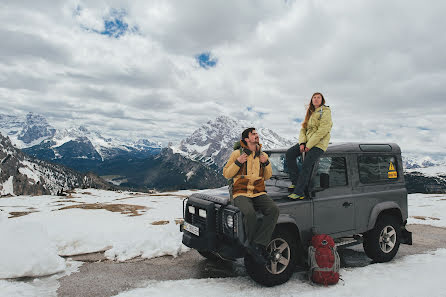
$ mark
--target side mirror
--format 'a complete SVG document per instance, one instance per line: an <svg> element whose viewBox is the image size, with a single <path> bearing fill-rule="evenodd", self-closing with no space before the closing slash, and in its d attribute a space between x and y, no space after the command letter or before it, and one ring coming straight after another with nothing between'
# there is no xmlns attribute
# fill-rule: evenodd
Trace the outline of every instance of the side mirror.
<svg viewBox="0 0 446 297"><path fill-rule="evenodd" d="M321 173L320 176L320 184L321 188L325 188L323 189L329 188L329 174L325 173Z"/></svg>

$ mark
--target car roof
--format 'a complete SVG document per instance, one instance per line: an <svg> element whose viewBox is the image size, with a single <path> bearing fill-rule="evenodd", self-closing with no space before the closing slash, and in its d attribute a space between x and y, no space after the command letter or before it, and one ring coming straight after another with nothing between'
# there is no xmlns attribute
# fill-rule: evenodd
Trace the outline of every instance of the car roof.
<svg viewBox="0 0 446 297"><path fill-rule="evenodd" d="M346 142L342 143L330 143L325 153L362 153L366 152L383 153L395 153L400 154L401 152L400 147L395 143L374 143L352 142ZM276 149L264 150L267 152L277 153L281 153L286 152L288 148L274 148Z"/></svg>

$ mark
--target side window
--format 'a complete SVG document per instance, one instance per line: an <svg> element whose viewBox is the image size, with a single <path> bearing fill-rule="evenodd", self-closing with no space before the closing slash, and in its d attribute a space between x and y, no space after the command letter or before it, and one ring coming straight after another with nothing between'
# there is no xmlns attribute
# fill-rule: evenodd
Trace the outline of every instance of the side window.
<svg viewBox="0 0 446 297"><path fill-rule="evenodd" d="M358 156L359 171L359 175L361 183L367 184L371 183L390 182L396 181L398 178L396 159L394 156L384 156L368 155Z"/></svg>
<svg viewBox="0 0 446 297"><path fill-rule="evenodd" d="M329 187L343 186L347 185L347 176L346 161L345 157L326 156L320 158L318 166L316 170L316 173L313 179L312 183L314 188L320 188L320 178L321 174L329 174Z"/></svg>

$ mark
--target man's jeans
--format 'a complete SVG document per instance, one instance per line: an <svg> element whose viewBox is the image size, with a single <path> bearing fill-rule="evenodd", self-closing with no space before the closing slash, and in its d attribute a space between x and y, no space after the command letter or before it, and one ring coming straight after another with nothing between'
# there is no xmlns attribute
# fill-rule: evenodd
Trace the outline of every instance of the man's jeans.
<svg viewBox="0 0 446 297"><path fill-rule="evenodd" d="M324 152L322 149L315 147L311 148L306 154L302 166L302 170L298 175L298 170L296 158L301 155L299 143L294 146L287 150L286 154L288 171L291 180L293 185L295 185L294 193L303 197L305 188L310 178L311 170L314 163L321 157Z"/></svg>
<svg viewBox="0 0 446 297"><path fill-rule="evenodd" d="M279 215L279 210L274 201L266 195L262 195L257 197L252 198L244 196L237 196L234 200L234 205L239 208L242 213L243 213L245 230L249 244L259 244L266 247L269 243ZM261 225L257 224L256 210L260 210L264 216Z"/></svg>

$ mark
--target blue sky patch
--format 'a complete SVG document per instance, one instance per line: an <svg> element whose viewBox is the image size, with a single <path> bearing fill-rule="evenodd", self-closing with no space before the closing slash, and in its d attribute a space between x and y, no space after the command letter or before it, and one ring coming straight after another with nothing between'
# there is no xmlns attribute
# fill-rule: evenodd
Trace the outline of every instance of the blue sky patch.
<svg viewBox="0 0 446 297"><path fill-rule="evenodd" d="M429 131L432 130L426 127L422 127L420 126L416 128L419 130L425 131Z"/></svg>
<svg viewBox="0 0 446 297"><path fill-rule="evenodd" d="M104 26L104 30L101 31L81 25L82 28L88 31L94 32L102 35L106 35L110 37L118 38L129 32L136 33L139 31L137 26L130 27L128 23L124 20L127 15L127 11L124 9L111 9L108 15L103 17ZM74 12L74 16L79 16L82 11L82 7L77 6Z"/></svg>
<svg viewBox="0 0 446 297"><path fill-rule="evenodd" d="M129 26L124 20L124 18L127 14L127 12L123 9L120 10L112 9L110 13L110 15L105 18L104 19L104 27L105 27L104 31L100 32L100 34L105 35L116 38L118 38L125 34L125 33L129 31Z"/></svg>
<svg viewBox="0 0 446 297"><path fill-rule="evenodd" d="M205 69L208 69L216 66L218 61L218 59L214 57L212 57L210 52L205 52L195 56L196 60L199 64L199 66Z"/></svg>
<svg viewBox="0 0 446 297"><path fill-rule="evenodd" d="M253 107L252 106L248 106L247 105L246 110L250 112L254 112L259 118L263 118L264 116L268 114L269 113L265 112L255 111Z"/></svg>
<svg viewBox="0 0 446 297"><path fill-rule="evenodd" d="M256 112L257 115L261 118L262 118L269 113L263 112Z"/></svg>
<svg viewBox="0 0 446 297"><path fill-rule="evenodd" d="M294 117L293 122L299 123L303 122L303 119L301 118L295 118Z"/></svg>

